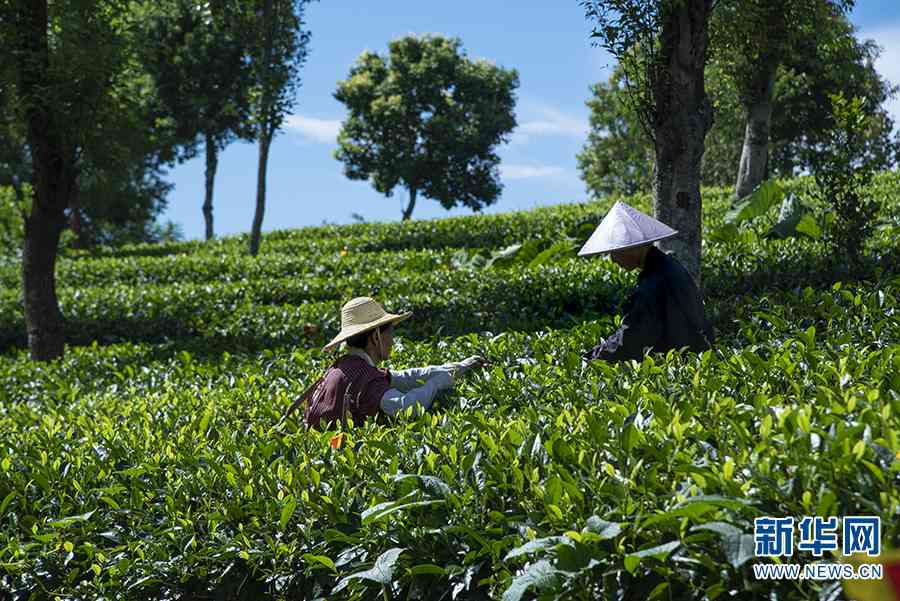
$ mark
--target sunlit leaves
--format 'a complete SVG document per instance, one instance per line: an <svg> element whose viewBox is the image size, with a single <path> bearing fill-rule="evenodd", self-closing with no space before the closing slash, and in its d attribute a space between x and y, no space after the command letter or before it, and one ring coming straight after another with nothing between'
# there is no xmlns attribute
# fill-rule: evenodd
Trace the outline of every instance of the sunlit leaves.
<svg viewBox="0 0 900 601"><path fill-rule="evenodd" d="M38 573L45 588L62 596L159 598L166 594L227 595L242 585L280 597L405 598L423 590L441 597L561 597L689 598L735 590L750 596L768 596L770 589L748 577L748 538L757 515L882 515L886 537L896 537L900 467L900 327L897 317L900 282L887 261L879 274L835 283L828 274L806 273L824 250L813 239L765 240L752 222L753 240L707 247L707 304L720 332L715 348L701 355L673 352L626 364L583 363L580 353L614 328L616 304L634 280L607 262L556 259L545 265L488 269L457 254L488 256L514 243L575 233L603 214L602 202L512 215L271 233L261 259L244 258L236 241L133 248L121 256L63 259L60 270L91 285L63 292L67 314L99 337L103 344L72 346L63 361L37 366L12 352L0 359L0 564L13 590L30 596ZM493 367L465 378L426 413L334 432L307 431L292 418L276 429L284 410L333 359L318 347L338 326L340 300L363 286L397 310L413 308L417 314L398 328L391 370L485 354ZM18 289L6 294L0 321L14 325ZM813 587L791 585L790 597L819 598ZM713 193L703 206L724 208L729 195ZM0 277L15 287L15 267L2 266ZM887 236L875 248L889 254L893 243Z"/></svg>

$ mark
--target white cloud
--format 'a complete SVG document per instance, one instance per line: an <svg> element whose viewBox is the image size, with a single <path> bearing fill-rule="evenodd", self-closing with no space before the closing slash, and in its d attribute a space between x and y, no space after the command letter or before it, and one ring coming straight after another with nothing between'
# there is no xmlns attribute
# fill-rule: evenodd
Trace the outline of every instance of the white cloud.
<svg viewBox="0 0 900 601"><path fill-rule="evenodd" d="M886 79L894 85L900 85L900 24L894 24L880 29L860 32L859 36L863 39L873 39L882 49L881 54L875 64L876 70ZM900 127L900 94L884 104L895 123L895 127Z"/></svg>
<svg viewBox="0 0 900 601"><path fill-rule="evenodd" d="M515 144L523 144L529 142L533 137L546 136L560 136L581 139L586 137L589 129L588 122L568 115L552 107L543 106L532 112L533 118L523 120L514 132L511 142Z"/></svg>
<svg viewBox="0 0 900 601"><path fill-rule="evenodd" d="M502 178L511 180L520 179L543 178L549 178L563 176L565 172L564 168L544 165L506 164L501 164L500 169Z"/></svg>
<svg viewBox="0 0 900 601"><path fill-rule="evenodd" d="M297 115L291 115L286 118L285 124L288 129L312 141L323 143L335 143L341 126L341 120L333 120L319 119Z"/></svg>

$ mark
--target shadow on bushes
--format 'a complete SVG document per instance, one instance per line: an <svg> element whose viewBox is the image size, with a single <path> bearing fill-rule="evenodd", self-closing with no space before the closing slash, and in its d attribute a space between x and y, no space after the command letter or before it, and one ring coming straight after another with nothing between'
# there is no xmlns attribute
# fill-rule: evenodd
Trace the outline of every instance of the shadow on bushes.
<svg viewBox="0 0 900 601"><path fill-rule="evenodd" d="M283 306L259 304L243 313L195 313L172 310L162 315L146 317L124 317L108 320L93 317L68 319L66 324L67 344L77 346L125 343L174 343L176 347L206 349L210 357L219 356L222 351L251 353L270 348L287 347L317 348L323 346L339 329L338 300L304 312L305 305ZM493 282L469 294L446 292L401 296L391 300L392 307L413 310L415 317L402 325L402 336L416 340L483 332L530 331L568 328L618 311L620 302L629 291L606 282L599 290L575 284L548 289L541 280L519 280L511 283ZM704 271L705 294L710 318L717 333L726 334L734 328L732 298L812 287L822 289L831 287L835 282L877 281L881 276L895 274L900 263L900 249L893 248L880 255L869 257L855 273L836 270L827 256L814 253L799 253L783 257L777 262L758 262L755 269L730 271L718 261ZM28 346L21 315L0 326L0 352L7 352Z"/></svg>

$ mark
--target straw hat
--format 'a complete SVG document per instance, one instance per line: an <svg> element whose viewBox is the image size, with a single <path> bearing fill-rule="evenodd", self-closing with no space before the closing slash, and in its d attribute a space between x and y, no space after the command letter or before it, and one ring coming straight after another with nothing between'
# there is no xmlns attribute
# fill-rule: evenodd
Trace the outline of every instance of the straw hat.
<svg viewBox="0 0 900 601"><path fill-rule="evenodd" d="M679 234L676 230L618 200L613 206L578 253L579 257L607 253L614 251L646 245Z"/></svg>
<svg viewBox="0 0 900 601"><path fill-rule="evenodd" d="M349 338L374 329L389 323L398 323L410 317L413 313L393 314L387 313L380 304L370 297L358 297L348 301L341 309L341 332L322 349L329 350Z"/></svg>

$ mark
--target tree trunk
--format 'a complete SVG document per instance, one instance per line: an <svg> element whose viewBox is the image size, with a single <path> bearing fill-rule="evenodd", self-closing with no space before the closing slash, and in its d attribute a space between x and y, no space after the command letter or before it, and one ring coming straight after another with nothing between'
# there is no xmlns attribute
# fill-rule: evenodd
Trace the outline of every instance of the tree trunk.
<svg viewBox="0 0 900 601"><path fill-rule="evenodd" d="M205 185L205 198L202 210L205 222L205 236L206 240L210 240L214 237L213 220L213 200L214 182L217 169L217 151L218 151L214 137L208 131L205 136L206 158Z"/></svg>
<svg viewBox="0 0 900 601"><path fill-rule="evenodd" d="M18 22L14 56L18 58L16 72L22 101L26 108L25 115L28 143L32 151L33 179L33 202L24 224L25 234L22 269L26 330L32 360L44 361L62 357L64 350L64 326L55 291L55 265L60 235L66 223L65 209L69 207L76 183L75 150L65 144L55 107L51 103L47 89L54 85L49 74L48 16L47 1L30 0L18 4Z"/></svg>
<svg viewBox="0 0 900 601"><path fill-rule="evenodd" d="M654 85L655 119L654 211L656 218L679 231L679 235L660 242L659 247L672 252L700 285L701 226L702 206L700 193L701 167L705 136L712 124L712 106L705 92L704 79L708 41L708 25L712 0L686 0L670 6L664 16L659 60Z"/></svg>
<svg viewBox="0 0 900 601"><path fill-rule="evenodd" d="M752 97L745 105L747 120L744 140L735 189L735 200L745 197L764 181L768 159L768 150L773 104L773 94L777 63L771 56L760 63L757 80L754 84Z"/></svg>
<svg viewBox="0 0 900 601"><path fill-rule="evenodd" d="M252 256L256 256L259 250L261 234L261 230L265 208L267 163L271 138L266 132L259 141L259 153L256 204L249 245L249 252Z"/></svg>
<svg viewBox="0 0 900 601"><path fill-rule="evenodd" d="M264 29L263 50L263 59L261 69L261 89L258 124L259 140L259 151L256 205L249 244L249 252L251 256L256 256L259 250L262 224L265 207L267 160L271 141L275 133L271 123L272 111L272 92L271 69L274 41L274 25L273 0L264 0L262 13L262 25Z"/></svg>
<svg viewBox="0 0 900 601"><path fill-rule="evenodd" d="M55 265L58 245L64 221L64 214L60 211L54 215L36 208L26 220L23 260L23 281L25 301L25 314L26 328L31 358L38 361L46 361L61 357L64 352L64 323L58 304L55 287Z"/></svg>
<svg viewBox="0 0 900 601"><path fill-rule="evenodd" d="M415 187L411 187L409 190L409 200L408 204L406 208L402 213L402 221L410 220L415 206L416 200L417 191Z"/></svg>

